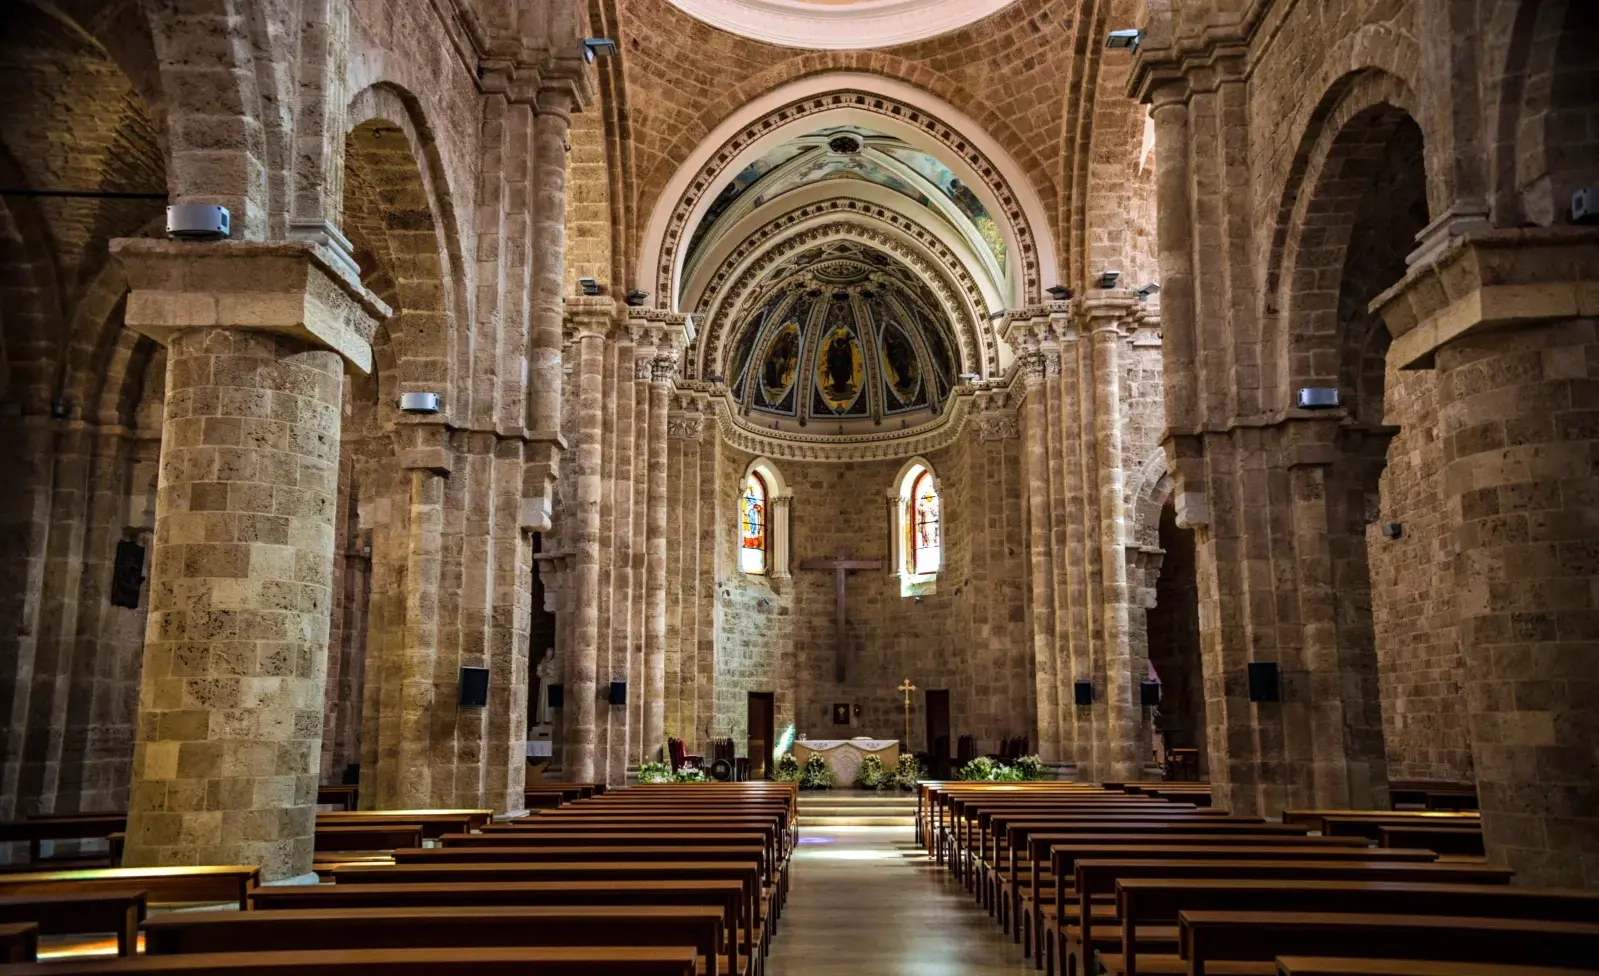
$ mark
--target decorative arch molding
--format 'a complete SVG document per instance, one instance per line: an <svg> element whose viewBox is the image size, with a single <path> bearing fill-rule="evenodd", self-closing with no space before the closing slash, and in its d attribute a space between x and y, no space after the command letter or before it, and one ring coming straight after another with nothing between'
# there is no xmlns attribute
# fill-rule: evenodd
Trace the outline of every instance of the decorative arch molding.
<svg viewBox="0 0 1599 976"><path fill-rule="evenodd" d="M657 199L644 234L637 281L654 283L657 306L676 310L683 253L694 226L724 184L737 170L783 138L782 131L790 126L818 127L830 116L845 116L903 137L919 148L931 146L979 195L994 214L1003 216L1008 246L1013 250L1012 301L1018 305L1040 300L1043 275L1058 267L1048 214L1022 168L975 121L945 101L903 82L863 73L830 71L783 86L748 103L720 124L680 166Z"/></svg>
<svg viewBox="0 0 1599 976"><path fill-rule="evenodd" d="M962 360L961 371L987 375L998 367L998 342L991 329L980 332L976 323L987 319L980 310L986 308L976 283L950 254L951 268L927 256L909 238L890 232L891 222L885 220L878 226L852 220L827 220L835 212L820 204L814 213L799 215L813 208L804 208L774 222L744 243L748 253L731 255L718 272L719 289L708 288L702 302L703 322L694 359L695 375L703 377L721 361L726 341L731 340L725 324L742 309L761 284L769 268L796 251L832 240L851 239L882 249L904 262L931 290L948 318L959 342ZM812 225L804 223L808 217L826 221ZM739 270L738 277L728 280L734 270Z"/></svg>
<svg viewBox="0 0 1599 976"><path fill-rule="evenodd" d="M436 288L435 308L422 309L413 296L427 293L425 289L400 287L398 269L389 269L396 278L395 322L400 321L407 310L437 312L443 316L442 328L432 335L411 336L390 326L387 330L393 340L393 358L396 363L409 359L433 359L445 364L444 384L426 380L400 378L397 392L442 392L446 416L459 423L470 417L469 397L472 343L465 341L463 333L472 319L469 290L456 287L457 272L466 267L461 248L459 217L445 183L436 130L429 124L417 97L392 82L379 82L353 95L346 114L348 136L371 122L384 122L401 131L433 226L438 266L434 281L426 283ZM495 348L496 336L479 336L477 344ZM409 282L414 285L421 276L413 272Z"/></svg>
<svg viewBox="0 0 1599 976"><path fill-rule="evenodd" d="M780 473L775 462L763 455L755 458L748 464L740 481L741 486L753 473L760 477L767 491L767 570L765 575L770 579L785 579L791 577L792 521L792 502L794 493Z"/></svg>
<svg viewBox="0 0 1599 976"><path fill-rule="evenodd" d="M1164 449L1157 446L1140 467L1130 487L1133 539L1133 545L1141 549L1159 549L1159 526L1161 513L1174 492L1174 481L1170 474Z"/></svg>
<svg viewBox="0 0 1599 976"><path fill-rule="evenodd" d="M769 227L804 210L810 216L823 212L887 224L906 233L939 254L939 260L958 275L963 270L974 280L983 299L979 304L985 311L1005 308L1004 282L993 276L975 244L958 229L930 214L924 207L893 189L864 181L838 180L814 183L782 195L735 221L704 254L683 284L679 300L682 307L703 310L706 297L733 269L725 263L736 254L748 254L752 249L745 246L752 237L768 233Z"/></svg>
<svg viewBox="0 0 1599 976"><path fill-rule="evenodd" d="M1323 191L1325 180L1343 178L1340 169L1351 164L1363 147L1383 144L1402 120L1418 124L1414 91L1399 77L1379 69L1367 68L1339 78L1325 93L1304 133L1281 195L1268 256L1260 317L1263 349L1262 406L1269 412L1289 409L1288 391L1310 380L1295 373L1293 359L1307 342L1337 343L1336 332L1323 330L1306 339L1295 339L1295 324L1314 314L1336 314L1337 294L1307 298L1294 287L1296 274L1305 255L1336 253L1341 262L1353 223L1353 208L1347 201L1329 199ZM1328 226L1315 225L1320 234L1313 248L1306 242L1314 221L1344 216ZM1366 115L1374 128L1356 132L1350 122ZM1428 145L1426 129L1422 127L1424 145ZM1429 176L1429 201L1434 197Z"/></svg>

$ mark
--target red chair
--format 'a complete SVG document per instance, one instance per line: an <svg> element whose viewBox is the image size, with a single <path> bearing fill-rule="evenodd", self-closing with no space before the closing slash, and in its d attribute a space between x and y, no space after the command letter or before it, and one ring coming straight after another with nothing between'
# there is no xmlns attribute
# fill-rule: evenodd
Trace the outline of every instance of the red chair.
<svg viewBox="0 0 1599 976"><path fill-rule="evenodd" d="M702 757L698 755L686 753L686 748L682 740L668 737L668 751L672 769L675 774L685 768L700 768Z"/></svg>

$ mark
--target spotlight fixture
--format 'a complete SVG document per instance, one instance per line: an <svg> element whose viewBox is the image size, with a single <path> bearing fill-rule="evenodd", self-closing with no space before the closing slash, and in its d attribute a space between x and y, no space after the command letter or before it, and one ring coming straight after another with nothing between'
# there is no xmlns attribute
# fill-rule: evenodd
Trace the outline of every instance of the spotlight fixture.
<svg viewBox="0 0 1599 976"><path fill-rule="evenodd" d="M633 290L628 293L625 298L626 305L632 307L642 307L650 294L648 291L640 290Z"/></svg>
<svg viewBox="0 0 1599 976"><path fill-rule="evenodd" d="M998 321L1003 318L1008 314L1008 310L1001 308L991 313L988 317L990 321Z"/></svg>
<svg viewBox="0 0 1599 976"><path fill-rule="evenodd" d="M591 64L598 55L608 57L616 55L618 49L615 41L607 38L594 38L584 38L582 42L585 61Z"/></svg>
<svg viewBox="0 0 1599 976"><path fill-rule="evenodd" d="M1108 269L1102 272L1098 280L1099 287L1103 289L1114 289L1117 285L1120 275L1120 270Z"/></svg>
<svg viewBox="0 0 1599 976"><path fill-rule="evenodd" d="M1069 287L1057 284L1046 289L1045 290L1052 300L1061 301L1065 301L1072 298L1072 293Z"/></svg>
<svg viewBox="0 0 1599 976"><path fill-rule="evenodd" d="M1338 388L1306 387L1296 391L1296 406L1300 409L1308 410L1333 409L1340 406L1340 394Z"/></svg>
<svg viewBox="0 0 1599 976"><path fill-rule="evenodd" d="M442 408L440 394L433 392L407 392L400 395L398 407L403 412L413 414L424 414L428 415L440 413Z"/></svg>
<svg viewBox="0 0 1599 976"><path fill-rule="evenodd" d="M961 381L967 383L975 383L981 380L980 374L974 373L961 373L958 378Z"/></svg>
<svg viewBox="0 0 1599 976"><path fill-rule="evenodd" d="M1108 36L1106 44L1107 49L1127 49L1136 52L1146 33L1143 29L1122 29L1111 31Z"/></svg>
<svg viewBox="0 0 1599 976"><path fill-rule="evenodd" d="M597 280L591 277L584 277L579 279L578 283L584 295L591 296L601 295L602 291L601 287Z"/></svg>
<svg viewBox="0 0 1599 976"><path fill-rule="evenodd" d="M49 413L52 419L61 420L70 418L71 414L71 405L69 401L61 398L51 400Z"/></svg>
<svg viewBox="0 0 1599 976"><path fill-rule="evenodd" d="M1161 290L1159 285L1154 283L1150 283L1135 291L1135 295L1142 301L1147 299L1150 295L1157 293Z"/></svg>

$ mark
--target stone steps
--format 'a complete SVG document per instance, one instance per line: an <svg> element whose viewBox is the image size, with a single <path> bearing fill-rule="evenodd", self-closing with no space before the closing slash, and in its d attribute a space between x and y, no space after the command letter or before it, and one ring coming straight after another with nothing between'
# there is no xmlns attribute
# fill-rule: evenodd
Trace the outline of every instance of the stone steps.
<svg viewBox="0 0 1599 976"><path fill-rule="evenodd" d="M801 794L799 801L798 820L800 826L828 827L913 827L917 799L911 794L880 794L846 790L830 790Z"/></svg>

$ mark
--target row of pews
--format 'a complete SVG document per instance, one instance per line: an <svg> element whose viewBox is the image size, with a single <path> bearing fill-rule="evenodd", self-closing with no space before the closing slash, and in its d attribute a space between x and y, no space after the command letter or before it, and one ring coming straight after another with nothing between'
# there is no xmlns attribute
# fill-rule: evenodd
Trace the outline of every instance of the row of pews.
<svg viewBox="0 0 1599 976"><path fill-rule="evenodd" d="M1049 976L1258 976L1549 976L1553 970L1599 971L1599 892L1512 887L1512 871L1483 859L1479 815L1473 811L1287 811L1279 823L1214 808L1188 784L1127 784L926 782L918 790L917 839Z"/></svg>
<svg viewBox="0 0 1599 976"><path fill-rule="evenodd" d="M497 973L656 976L759 976L786 897L797 810L797 790L792 784L748 783L643 786L611 791L585 784L540 784L545 803L530 806L529 815L495 822L486 811L330 811L317 814L316 884L262 884L251 866L86 869L0 872L0 962L0 976L107 973L346 974L360 970L457 976ZM39 937L106 933L106 958L42 951Z"/></svg>

